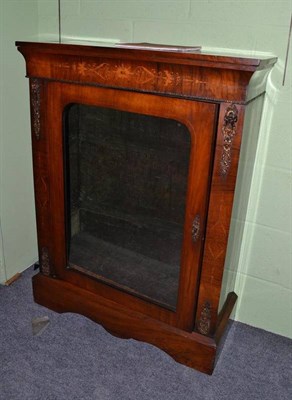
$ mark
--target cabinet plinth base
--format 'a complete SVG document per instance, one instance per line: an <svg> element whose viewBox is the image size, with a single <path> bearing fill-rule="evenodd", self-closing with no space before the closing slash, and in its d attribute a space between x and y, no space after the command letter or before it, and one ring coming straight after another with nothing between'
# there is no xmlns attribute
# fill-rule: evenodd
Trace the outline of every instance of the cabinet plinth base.
<svg viewBox="0 0 292 400"><path fill-rule="evenodd" d="M131 338L149 343L161 349L167 353L178 362L206 373L211 374L213 371L217 345L214 339L199 334L194 332L190 333L168 325L139 313L128 309L114 302L75 286L65 281L48 277L38 273L33 279L33 286L34 298L36 302L59 313L66 312L73 312L81 314L99 323L107 330L117 336L124 338Z"/></svg>

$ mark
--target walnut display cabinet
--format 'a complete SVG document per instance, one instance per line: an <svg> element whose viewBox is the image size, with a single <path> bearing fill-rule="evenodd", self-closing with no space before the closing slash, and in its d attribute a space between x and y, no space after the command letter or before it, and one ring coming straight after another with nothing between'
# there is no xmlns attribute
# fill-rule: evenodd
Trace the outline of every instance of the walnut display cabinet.
<svg viewBox="0 0 292 400"><path fill-rule="evenodd" d="M275 57L262 59L195 53L141 50L68 44L16 42L16 46L25 58L30 91L33 161L40 271L33 279L34 298L36 302L58 312L73 312L82 314L99 323L112 334L125 338L132 338L153 344L166 352L179 362L207 373L212 373L220 340L237 297L232 288L226 288L222 282L240 152L250 171L255 150L247 154L244 143L256 141L268 73L275 62ZM242 199L241 210L246 206Z"/></svg>

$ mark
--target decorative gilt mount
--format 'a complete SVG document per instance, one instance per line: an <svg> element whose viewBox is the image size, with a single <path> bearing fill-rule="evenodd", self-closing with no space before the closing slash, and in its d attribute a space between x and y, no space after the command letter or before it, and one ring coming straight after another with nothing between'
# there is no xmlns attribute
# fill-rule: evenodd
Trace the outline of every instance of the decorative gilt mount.
<svg viewBox="0 0 292 400"><path fill-rule="evenodd" d="M224 123L222 128L223 136L223 147L221 160L220 165L220 172L221 176L226 177L228 174L231 164L231 159L232 147L233 139L236 133L236 129L238 118L238 108L233 104L231 104L227 107L224 118Z"/></svg>
<svg viewBox="0 0 292 400"><path fill-rule="evenodd" d="M197 329L199 332L200 333L204 335L208 335L210 330L211 320L211 305L209 301L206 301L201 311L200 318L197 324Z"/></svg>
<svg viewBox="0 0 292 400"><path fill-rule="evenodd" d="M40 114L41 92L41 84L39 79L33 78L32 78L30 83L31 89L31 94L32 116L32 130L36 139L39 140L40 138Z"/></svg>
<svg viewBox="0 0 292 400"><path fill-rule="evenodd" d="M51 274L51 269L50 265L49 252L47 247L42 247L40 253L40 266L42 274L46 276L50 276Z"/></svg>
<svg viewBox="0 0 292 400"><path fill-rule="evenodd" d="M193 221L192 226L192 239L194 243L199 239L200 233L200 215L198 214L197 213Z"/></svg>

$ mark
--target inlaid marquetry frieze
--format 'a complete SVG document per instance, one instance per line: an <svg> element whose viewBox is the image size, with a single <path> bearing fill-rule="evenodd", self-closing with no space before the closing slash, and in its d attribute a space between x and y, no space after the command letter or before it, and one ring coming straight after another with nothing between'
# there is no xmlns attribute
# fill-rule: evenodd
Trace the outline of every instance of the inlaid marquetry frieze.
<svg viewBox="0 0 292 400"><path fill-rule="evenodd" d="M167 93L167 92L180 94L183 90L191 94L194 87L207 85L204 79L200 74L196 74L191 66L168 66L167 64L147 63L142 65L136 61L131 62L123 61L114 62L106 61L102 62L85 60L75 62L70 64L64 60L58 62L54 65L53 74L58 76L58 80L64 82L83 84L98 85L113 87L120 87Z"/></svg>
<svg viewBox="0 0 292 400"><path fill-rule="evenodd" d="M36 200L37 206L41 208L47 208L48 206L48 185L47 178L44 176L40 176L42 175L35 177L35 185L37 193Z"/></svg>
<svg viewBox="0 0 292 400"><path fill-rule="evenodd" d="M100 81L105 83L111 80L114 81L118 81L121 83L126 83L133 80L140 86L147 84L153 84L159 82L164 86L181 85L182 81L192 83L193 81L192 77L183 77L179 72L175 72L165 68L161 71L159 71L154 68L133 64L123 63L119 64L101 63L100 64L92 62L81 62L75 64L73 67L78 74L83 77L88 76L95 76Z"/></svg>

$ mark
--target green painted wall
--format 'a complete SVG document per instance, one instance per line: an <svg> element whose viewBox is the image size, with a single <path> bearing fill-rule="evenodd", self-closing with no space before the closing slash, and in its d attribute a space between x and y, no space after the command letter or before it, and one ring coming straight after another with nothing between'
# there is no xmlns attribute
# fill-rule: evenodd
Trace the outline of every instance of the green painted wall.
<svg viewBox="0 0 292 400"><path fill-rule="evenodd" d="M240 225L243 229L243 239L238 245L239 265L235 265L234 258L229 254L226 265L229 279L235 281L240 300L234 317L241 321L273 332L292 337L292 295L291 214L292 206L291 191L292 123L291 119L292 53L289 60L286 83L282 86L283 72L292 4L290 0L201 0L61 0L62 39L68 37L98 40L145 41L188 45L199 44L206 48L233 49L251 54L265 52L279 56L279 61L269 77L263 122L261 128L247 217L243 222L239 217L233 218L232 233ZM2 210L5 255L9 255L9 271L12 260L16 269L28 266L28 260L35 258L35 228L31 201L32 194L28 121L27 82L24 78L24 62L11 46L6 50L18 66L16 71L12 70L14 82L10 89L21 98L18 108L21 119L4 128L6 148L1 163L6 169L4 182L0 183L7 193L4 197L10 200ZM38 5L38 26L40 38L57 38L58 28L57 0L36 0ZM26 22L15 20L13 39L25 38L26 31L20 32ZM33 9L31 31L36 27L34 1L3 1L9 3L29 3ZM5 119L15 111L15 97L5 109ZM12 257L13 253L20 246L27 257ZM18 143L17 151L13 146Z"/></svg>
<svg viewBox="0 0 292 400"><path fill-rule="evenodd" d="M208 48L232 49L253 54L257 52L267 52L278 56L279 60L269 79L264 112L264 119L261 129L247 216L246 220L233 219L232 231L234 235L239 225L243 228L243 239L238 245L239 265L232 265L237 258L229 254L227 261L227 279L235 281L240 300L236 310L235 318L243 322L284 335L292 337L291 218L291 121L291 70L292 53L290 56L285 87L282 86L283 70L288 37L291 9L291 1L283 0L198 0L61 0L62 26L62 38L113 39L124 41L143 41L189 45L198 44ZM40 36L56 36L58 30L56 1L39 0L39 18Z"/></svg>
<svg viewBox="0 0 292 400"><path fill-rule="evenodd" d="M38 29L37 0L25 0L21 1L9 0L0 0L0 89L0 216L0 282L2 283L12 277L15 273L20 272L32 264L37 257L36 246L35 221L32 176L29 112L28 83L24 78L25 72L25 64L23 58L16 50L14 43L18 39L36 40Z"/></svg>

